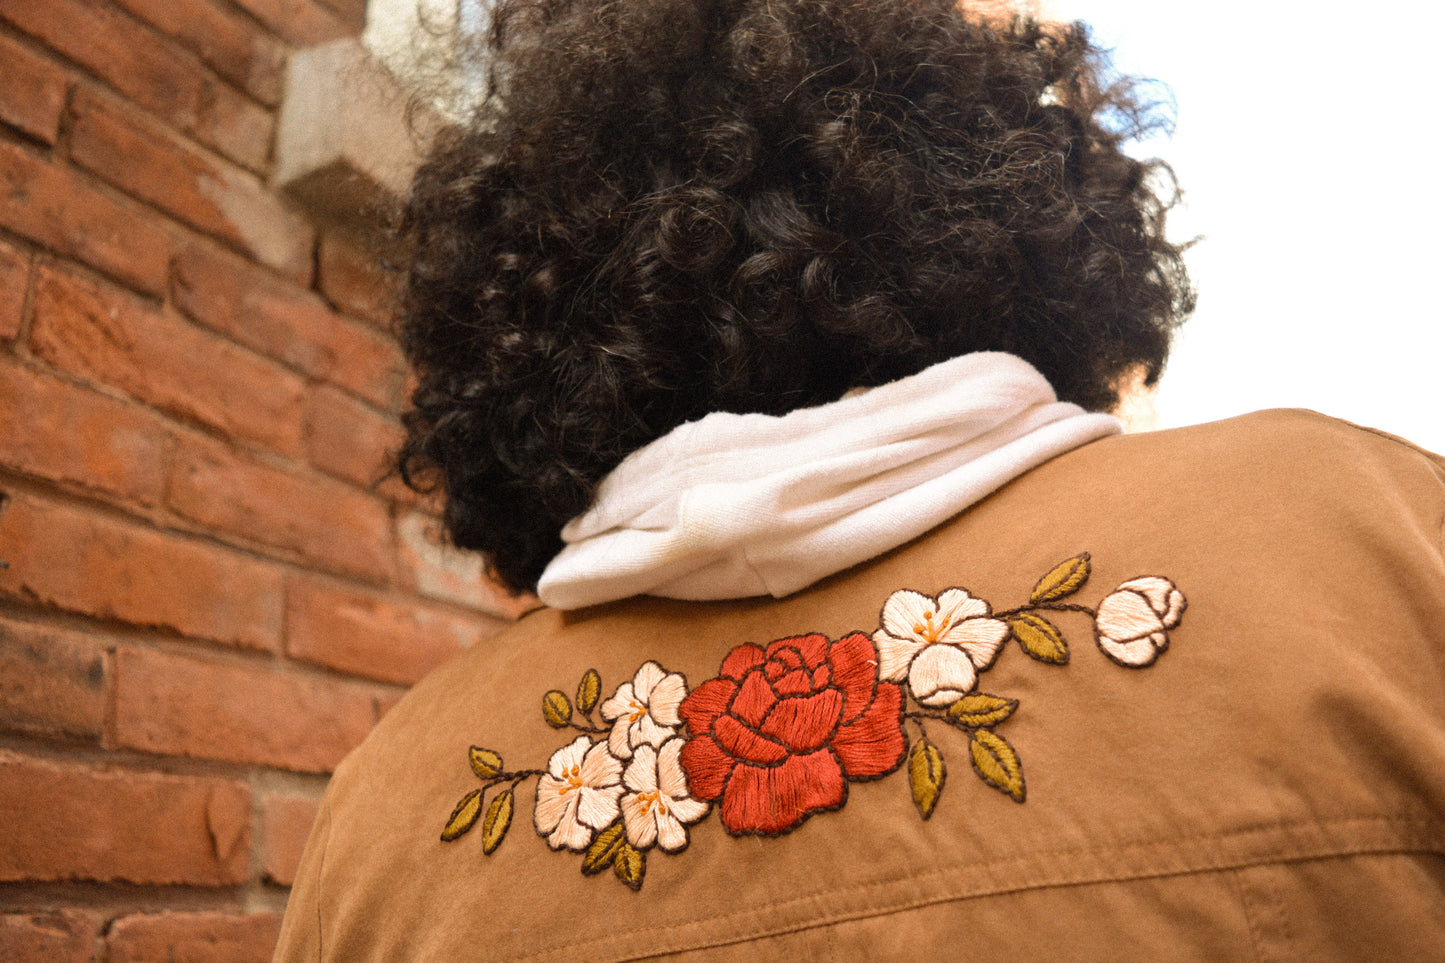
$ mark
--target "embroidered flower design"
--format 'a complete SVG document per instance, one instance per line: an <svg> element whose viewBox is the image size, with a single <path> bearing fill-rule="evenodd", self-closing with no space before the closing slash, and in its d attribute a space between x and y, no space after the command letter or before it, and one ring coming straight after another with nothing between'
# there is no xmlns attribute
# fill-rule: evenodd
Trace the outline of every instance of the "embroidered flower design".
<svg viewBox="0 0 1445 963"><path fill-rule="evenodd" d="M866 635L855 633L835 642L817 634L782 639L764 647L749 643L734 648L722 662L719 677L702 683L683 700L680 711L693 737L682 748L681 761L693 794L702 800L720 800L720 818L730 833L778 834L791 830L813 813L840 807L846 796L846 781L882 776L896 768L906 747L901 720L902 697L898 685L877 680L875 648Z"/></svg>
<svg viewBox="0 0 1445 963"><path fill-rule="evenodd" d="M604 719L613 723L608 739L611 753L620 759L629 759L636 748L645 745L658 747L675 734L681 720L678 714L678 707L687 690L683 675L667 672L655 662L649 661L638 669L632 682L622 684L611 698L602 703L600 711Z"/></svg>
<svg viewBox="0 0 1445 963"><path fill-rule="evenodd" d="M1127 667L1148 666L1164 651L1187 606L1184 595L1169 578L1146 576L1125 581L1094 608L1071 600L1091 578L1091 557L1085 552L1057 564L1036 582L1024 604L1000 612L959 586L931 595L904 587L886 598L872 637L857 631L835 641L817 633L734 647L723 659L718 675L689 692L684 677L648 660L600 706L603 685L597 669L586 669L572 697L556 688L541 699L542 718L553 728L581 733L551 755L546 769L507 770L500 752L473 745L467 758L481 784L458 801L440 835L448 843L480 826L482 854L493 854L510 829L521 783L536 778L534 827L553 849L581 852L581 873L591 876L611 869L623 884L640 891L652 851L677 854L689 846L689 827L705 818L716 800L722 825L731 835L788 833L814 815L844 805L849 782L885 776L902 766L920 818L931 819L945 788L947 740L966 739L967 760L980 780L1018 803L1026 801L1023 764L1015 747L996 730L1019 709L1019 700L980 691L979 682L1010 638L1032 659L1050 666L1068 665L1071 648L1054 620L1084 614L1093 620L1096 644L1112 661Z"/></svg>
<svg viewBox="0 0 1445 963"><path fill-rule="evenodd" d="M1095 622L1095 638L1100 649L1118 664L1131 667L1142 667L1151 664L1168 645L1168 631L1179 624L1187 603L1184 596L1168 578L1148 576L1125 581L1099 604Z"/></svg>
<svg viewBox="0 0 1445 963"><path fill-rule="evenodd" d="M939 707L948 706L976 687L977 673L991 665L1010 631L1007 622L991 617L988 603L969 594L966 590L954 588L942 592L936 599L906 588L893 593L883 607L880 628L872 635L880 656L879 678L893 682L907 681L913 697L924 706Z"/></svg>
<svg viewBox="0 0 1445 963"><path fill-rule="evenodd" d="M689 796L686 777L678 759L685 742L683 738L672 738L663 743L659 750L648 744L638 745L622 777L626 790L621 800L621 809L628 843L640 850L650 848L655 844L666 853L678 852L687 846L688 838L684 825L699 821L709 812L709 805Z"/></svg>
<svg viewBox="0 0 1445 963"><path fill-rule="evenodd" d="M592 842L595 832L606 827L617 818L623 788L621 784L622 764L608 750L606 743L594 743L585 734L551 755L546 773L539 777L534 821L538 833L545 836L553 849L583 850Z"/></svg>

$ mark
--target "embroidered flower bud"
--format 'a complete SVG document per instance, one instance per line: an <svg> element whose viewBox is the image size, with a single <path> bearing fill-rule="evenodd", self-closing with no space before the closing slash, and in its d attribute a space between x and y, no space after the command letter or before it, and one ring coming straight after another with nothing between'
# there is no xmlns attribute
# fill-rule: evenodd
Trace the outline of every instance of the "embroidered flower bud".
<svg viewBox="0 0 1445 963"><path fill-rule="evenodd" d="M1095 636L1100 649L1115 662L1128 667L1142 667L1151 664L1168 645L1168 631L1179 624L1187 603L1184 596L1168 578L1147 576L1126 581L1101 602L1096 613Z"/></svg>

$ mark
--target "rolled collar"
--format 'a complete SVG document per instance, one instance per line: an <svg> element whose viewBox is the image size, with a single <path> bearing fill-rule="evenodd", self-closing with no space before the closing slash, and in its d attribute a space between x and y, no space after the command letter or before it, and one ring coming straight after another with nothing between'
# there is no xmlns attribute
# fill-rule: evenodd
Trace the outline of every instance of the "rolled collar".
<svg viewBox="0 0 1445 963"><path fill-rule="evenodd" d="M1024 360L1006 353L981 352L950 359L911 376L826 404L781 415L715 413L681 426L630 455L602 481L592 507L563 527L564 547L541 576L538 595L549 606L568 610L642 594L694 600L787 595L919 536L1045 460L1093 440L1123 431L1119 420L1059 400L1043 376Z"/></svg>

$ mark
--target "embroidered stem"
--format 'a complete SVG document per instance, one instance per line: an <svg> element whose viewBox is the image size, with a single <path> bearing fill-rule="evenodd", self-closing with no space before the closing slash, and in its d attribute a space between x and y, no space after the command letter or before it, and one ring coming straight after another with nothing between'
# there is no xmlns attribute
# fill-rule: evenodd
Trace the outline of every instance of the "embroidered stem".
<svg viewBox="0 0 1445 963"><path fill-rule="evenodd" d="M1092 617L1096 614L1094 609L1090 607L1076 604L1064 603L1053 603L1049 604L1041 604L1034 607L1040 609L1059 611L1070 611L1079 612L1090 615Z"/></svg>
<svg viewBox="0 0 1445 963"><path fill-rule="evenodd" d="M1094 609L1086 606L1067 603L1044 603L1042 604L1029 604L997 613L992 617L1000 619L1005 619L1011 616L1034 611L1046 610L1053 611L1071 611L1085 613L1092 617L1096 614Z"/></svg>
<svg viewBox="0 0 1445 963"><path fill-rule="evenodd" d="M483 788L484 793L492 788L505 782L511 782L511 789L515 790L520 783L529 778L545 775L546 770L540 769L530 769L511 772L503 772L498 774L485 784Z"/></svg>

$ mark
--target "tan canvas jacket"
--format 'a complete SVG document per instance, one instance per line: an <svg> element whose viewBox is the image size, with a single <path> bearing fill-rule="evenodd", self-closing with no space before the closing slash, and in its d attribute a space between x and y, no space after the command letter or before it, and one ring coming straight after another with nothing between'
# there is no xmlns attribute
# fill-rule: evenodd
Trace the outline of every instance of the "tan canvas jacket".
<svg viewBox="0 0 1445 963"><path fill-rule="evenodd" d="M1394 439L1305 412L1271 412L1197 428L1105 439L1051 460L921 539L787 598L706 603L635 599L573 613L542 610L440 669L413 690L338 771L305 854L276 957L280 960L958 959L1437 960L1445 956L1445 461ZM688 771L690 797L661 773L669 753Z"/></svg>

